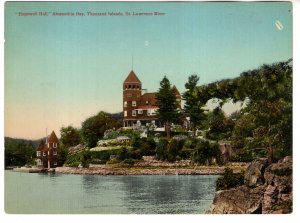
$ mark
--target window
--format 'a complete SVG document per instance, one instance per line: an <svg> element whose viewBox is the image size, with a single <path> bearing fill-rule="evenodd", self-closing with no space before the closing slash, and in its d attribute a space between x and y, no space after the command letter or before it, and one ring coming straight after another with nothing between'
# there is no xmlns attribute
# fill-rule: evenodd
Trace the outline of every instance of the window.
<svg viewBox="0 0 300 223"><path fill-rule="evenodd" d="M135 85L133 85L133 89L135 89Z"/></svg>
<svg viewBox="0 0 300 223"><path fill-rule="evenodd" d="M136 116L136 110L132 110L132 116Z"/></svg>
<svg viewBox="0 0 300 223"><path fill-rule="evenodd" d="M46 152L43 152L43 156L46 156Z"/></svg>
<svg viewBox="0 0 300 223"><path fill-rule="evenodd" d="M128 85L128 88L131 89L131 85Z"/></svg>
<svg viewBox="0 0 300 223"><path fill-rule="evenodd" d="M136 101L132 101L132 107L136 107Z"/></svg>
<svg viewBox="0 0 300 223"><path fill-rule="evenodd" d="M57 161L54 161L53 165L56 166L57 166Z"/></svg>
<svg viewBox="0 0 300 223"><path fill-rule="evenodd" d="M127 99L128 98L131 98L132 96L132 94L126 94Z"/></svg>
<svg viewBox="0 0 300 223"><path fill-rule="evenodd" d="M127 101L124 101L124 107L127 107Z"/></svg>
<svg viewBox="0 0 300 223"><path fill-rule="evenodd" d="M127 111L124 111L124 117L127 117Z"/></svg>
<svg viewBox="0 0 300 223"><path fill-rule="evenodd" d="M138 110L138 114L143 114L143 110Z"/></svg>
<svg viewBox="0 0 300 223"><path fill-rule="evenodd" d="M53 151L53 155L57 155L57 151Z"/></svg>
<svg viewBox="0 0 300 223"><path fill-rule="evenodd" d="M151 116L151 110L147 110L147 115L150 116Z"/></svg>
<svg viewBox="0 0 300 223"><path fill-rule="evenodd" d="M146 105L150 104L149 103L148 99L146 102Z"/></svg>
<svg viewBox="0 0 300 223"><path fill-rule="evenodd" d="M53 143L53 148L57 148L57 143Z"/></svg>
<svg viewBox="0 0 300 223"><path fill-rule="evenodd" d="M37 151L37 156L41 156L41 151Z"/></svg>
<svg viewBox="0 0 300 223"><path fill-rule="evenodd" d="M48 151L48 157L50 155L50 151Z"/></svg>

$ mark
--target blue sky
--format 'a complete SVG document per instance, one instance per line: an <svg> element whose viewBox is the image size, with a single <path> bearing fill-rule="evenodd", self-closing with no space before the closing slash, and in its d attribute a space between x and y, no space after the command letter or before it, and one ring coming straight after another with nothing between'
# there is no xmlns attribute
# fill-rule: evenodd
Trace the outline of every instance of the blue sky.
<svg viewBox="0 0 300 223"><path fill-rule="evenodd" d="M156 91L164 74L182 93L188 76L195 73L200 76L200 84L237 76L243 71L255 68L265 63L272 63L292 58L292 4L287 2L258 3L254 2L222 3L189 2L147 3L77 2L6 2L5 9L5 136L36 138L44 136L46 128L59 132L60 127L70 125L79 127L86 118L103 110L109 112L117 112L122 110L122 83L132 68L132 55L133 59L133 69L143 83L143 87L151 91ZM88 12L157 12L164 12L165 16L87 16ZM84 12L86 16L17 16L19 12ZM275 26L277 20L283 25L283 30Z"/></svg>

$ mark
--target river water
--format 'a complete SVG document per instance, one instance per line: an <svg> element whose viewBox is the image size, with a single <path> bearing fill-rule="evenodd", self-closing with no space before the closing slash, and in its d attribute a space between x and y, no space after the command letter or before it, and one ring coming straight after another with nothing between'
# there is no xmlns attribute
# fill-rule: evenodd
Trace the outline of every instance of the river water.
<svg viewBox="0 0 300 223"><path fill-rule="evenodd" d="M5 210L7 213L46 214L58 213L65 214L200 214L209 209L214 197L215 189L215 183L218 176L200 175L179 175L127 176L106 176L84 175L54 174L22 173L9 171L5 171Z"/></svg>

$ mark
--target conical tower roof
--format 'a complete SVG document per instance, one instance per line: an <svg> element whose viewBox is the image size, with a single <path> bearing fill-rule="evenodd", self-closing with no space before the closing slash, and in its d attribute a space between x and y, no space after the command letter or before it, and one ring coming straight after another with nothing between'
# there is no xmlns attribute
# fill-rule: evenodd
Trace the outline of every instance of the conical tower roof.
<svg viewBox="0 0 300 223"><path fill-rule="evenodd" d="M175 85L173 85L172 89L174 92L176 96L181 96L180 93Z"/></svg>
<svg viewBox="0 0 300 223"><path fill-rule="evenodd" d="M50 143L58 143L59 141L54 131L52 131L52 132L48 138L47 142Z"/></svg>
<svg viewBox="0 0 300 223"><path fill-rule="evenodd" d="M131 71L125 80L124 83L136 83L141 84L141 82L136 75L132 69Z"/></svg>

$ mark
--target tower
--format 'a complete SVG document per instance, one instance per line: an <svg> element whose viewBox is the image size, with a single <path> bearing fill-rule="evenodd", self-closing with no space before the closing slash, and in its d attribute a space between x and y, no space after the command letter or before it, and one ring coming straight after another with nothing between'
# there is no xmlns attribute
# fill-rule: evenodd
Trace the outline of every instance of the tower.
<svg viewBox="0 0 300 223"><path fill-rule="evenodd" d="M124 115L123 122L123 126L126 127L133 126L137 124L137 108L140 104L141 97L142 93L142 84L141 82L136 75L132 69L131 71L123 83L123 117Z"/></svg>

